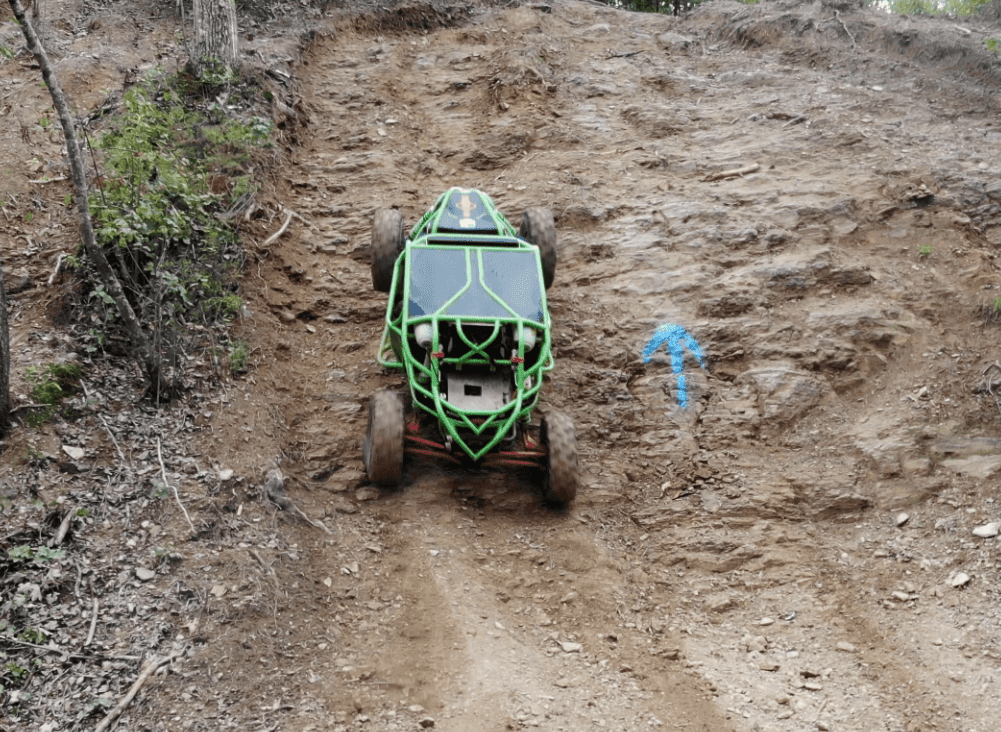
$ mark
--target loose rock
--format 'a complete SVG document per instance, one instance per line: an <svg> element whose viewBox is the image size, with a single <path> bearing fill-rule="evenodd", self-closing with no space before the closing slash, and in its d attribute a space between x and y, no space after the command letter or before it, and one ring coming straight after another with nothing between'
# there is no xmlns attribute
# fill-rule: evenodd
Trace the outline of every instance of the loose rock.
<svg viewBox="0 0 1001 732"><path fill-rule="evenodd" d="M1001 523L996 522L992 522L985 525L975 528L972 533L976 536L983 538L991 538L996 537L999 533L999 529L1001 529Z"/></svg>

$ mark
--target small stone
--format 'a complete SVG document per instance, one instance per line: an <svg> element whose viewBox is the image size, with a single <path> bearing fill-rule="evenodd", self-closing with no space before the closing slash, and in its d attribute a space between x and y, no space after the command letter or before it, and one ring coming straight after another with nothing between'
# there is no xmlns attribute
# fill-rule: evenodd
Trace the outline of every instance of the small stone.
<svg viewBox="0 0 1001 732"><path fill-rule="evenodd" d="M554 685L560 688L568 688L570 685L568 679L562 677L554 680Z"/></svg>
<svg viewBox="0 0 1001 732"><path fill-rule="evenodd" d="M424 712L424 708L418 704L413 704L408 707L408 710L412 713L416 714L420 714Z"/></svg>
<svg viewBox="0 0 1001 732"><path fill-rule="evenodd" d="M775 623L774 618L767 617L763 617L759 622L759 626L769 626Z"/></svg>
<svg viewBox="0 0 1001 732"><path fill-rule="evenodd" d="M361 502L373 501L379 498L381 494L378 488L369 486L358 489L355 493L355 499Z"/></svg>
<svg viewBox="0 0 1001 732"><path fill-rule="evenodd" d="M958 572L950 581L951 586L955 588L963 587L970 582L971 578L969 575L964 572Z"/></svg>
<svg viewBox="0 0 1001 732"><path fill-rule="evenodd" d="M972 533L976 536L983 538L991 538L996 537L999 533L999 529L1001 529L1001 525L997 522L992 522L985 525L975 528Z"/></svg>
<svg viewBox="0 0 1001 732"><path fill-rule="evenodd" d="M845 641L841 641L836 644L836 649L843 652L852 653L856 651L856 647L851 643Z"/></svg>
<svg viewBox="0 0 1001 732"><path fill-rule="evenodd" d="M822 732L826 732L830 729L829 725L826 721L822 720L817 720L815 724L818 730Z"/></svg>
<svg viewBox="0 0 1001 732"><path fill-rule="evenodd" d="M140 567L135 570L136 575L138 579L145 582L151 580L155 577L155 571L147 568Z"/></svg>
<svg viewBox="0 0 1001 732"><path fill-rule="evenodd" d="M427 729L435 727L435 720L430 717L425 717L421 719L420 718L419 723L420 727Z"/></svg>
<svg viewBox="0 0 1001 732"><path fill-rule="evenodd" d="M900 591L896 591L892 593L892 597L898 601L905 602L911 599L911 597L908 593Z"/></svg>
<svg viewBox="0 0 1001 732"><path fill-rule="evenodd" d="M234 470L226 468L218 471L218 479L222 482L228 481L233 478L234 474Z"/></svg>
<svg viewBox="0 0 1001 732"><path fill-rule="evenodd" d="M220 584L215 584L211 589L211 594L217 598L222 598L226 594L227 590L225 586Z"/></svg>
<svg viewBox="0 0 1001 732"><path fill-rule="evenodd" d="M896 515L895 522L896 526L900 527L906 524L909 520L910 516L906 512L902 512Z"/></svg>
<svg viewBox="0 0 1001 732"><path fill-rule="evenodd" d="M81 448L68 445L63 445L62 448L65 453L73 460L78 461L83 459L85 455L85 451Z"/></svg>
<svg viewBox="0 0 1001 732"><path fill-rule="evenodd" d="M620 673L633 673L633 669L630 665L626 664L622 664L619 669Z"/></svg>
<svg viewBox="0 0 1001 732"><path fill-rule="evenodd" d="M819 691L823 689L822 685L816 682L806 682L803 684L803 688L814 691Z"/></svg>
<svg viewBox="0 0 1001 732"><path fill-rule="evenodd" d="M567 653L574 653L582 651L582 644L568 641L565 641L560 643L562 650Z"/></svg>
<svg viewBox="0 0 1001 732"><path fill-rule="evenodd" d="M764 671L774 672L780 670L780 665L772 661L764 661L759 664L759 668Z"/></svg>
<svg viewBox="0 0 1001 732"><path fill-rule="evenodd" d="M793 715L793 711L786 709L778 714L777 717L778 720L783 720L791 718Z"/></svg>

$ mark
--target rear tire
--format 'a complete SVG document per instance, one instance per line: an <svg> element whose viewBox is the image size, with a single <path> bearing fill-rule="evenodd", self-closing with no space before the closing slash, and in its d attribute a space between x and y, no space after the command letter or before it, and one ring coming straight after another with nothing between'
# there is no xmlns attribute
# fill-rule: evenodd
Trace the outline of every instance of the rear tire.
<svg viewBox="0 0 1001 732"><path fill-rule="evenodd" d="M401 482L404 453L404 414L403 401L397 393L386 391L379 391L374 394L369 403L369 418L367 432L363 448L363 456L368 480L379 485L396 486Z"/></svg>
<svg viewBox="0 0 1001 732"><path fill-rule="evenodd" d="M519 236L539 248L542 265L544 285L547 290L552 284L555 278L557 262L557 236L552 212L546 208L534 207L523 210Z"/></svg>
<svg viewBox="0 0 1001 732"><path fill-rule="evenodd" d="M391 289L394 269L396 261L404 247L403 217L399 211L394 209L381 209L376 211L372 230L371 253L371 267L373 286L376 291L388 293Z"/></svg>
<svg viewBox="0 0 1001 732"><path fill-rule="evenodd" d="M547 448L547 454L543 494L546 501L555 506L564 507L575 499L579 481L579 464L575 429L570 418L559 412L550 412L542 419L540 436L543 445Z"/></svg>

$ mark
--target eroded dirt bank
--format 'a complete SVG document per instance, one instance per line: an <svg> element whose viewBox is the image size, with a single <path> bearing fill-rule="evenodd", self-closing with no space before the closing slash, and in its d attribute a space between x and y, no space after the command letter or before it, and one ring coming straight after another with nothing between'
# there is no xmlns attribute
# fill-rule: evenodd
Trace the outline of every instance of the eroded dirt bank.
<svg viewBox="0 0 1001 732"><path fill-rule="evenodd" d="M140 648L123 630L159 629L141 648L187 654L133 706L127 723L140 729L412 729L475 730L538 729L988 730L1000 696L997 541L972 532L1001 519L998 507L998 413L986 367L997 359L995 255L1001 240L998 61L979 52L985 24L883 17L824 6L709 4L687 20L628 14L586 3L441 10L421 5L361 15L331 14L296 73L310 133L272 195L305 219L250 267L244 335L255 347L251 375L191 409L196 432L166 458L200 530L192 537L174 506L151 502L138 541L94 526L95 541L123 565L94 570L98 584L143 597L138 619L121 620L120 650ZM371 290L367 247L372 210L395 204L411 223L452 184L482 187L512 219L527 205L553 208L563 244L551 304L558 359L546 400L575 417L586 481L570 513L547 512L522 476L457 472L413 463L405 490L382 493L362 483L360 444L369 394L400 382L374 364L384 300ZM662 323L679 323L698 339L710 366L686 365L690 407L682 411L666 353L644 364L639 352ZM290 497L328 533L264 502L261 483L278 457ZM167 545L178 554L149 582L112 576ZM259 220L250 236L260 243L277 224ZM100 433L93 444L113 463L116 449Z"/></svg>

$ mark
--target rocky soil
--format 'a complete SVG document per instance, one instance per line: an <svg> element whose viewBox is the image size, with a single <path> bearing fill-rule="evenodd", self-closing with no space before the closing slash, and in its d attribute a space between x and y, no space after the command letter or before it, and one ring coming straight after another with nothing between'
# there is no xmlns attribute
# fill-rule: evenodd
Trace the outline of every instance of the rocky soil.
<svg viewBox="0 0 1001 732"><path fill-rule="evenodd" d="M76 246L64 182L37 183L63 167L58 137L38 124L49 103L25 54L0 64L3 259L12 295L13 390L23 402L27 367L73 357L86 367L76 418L13 431L3 446L0 581L0 648L30 676L5 675L0 730L92 728L152 662L158 669L121 716L118 730L255 730L799 730L984 732L995 728L1001 681L997 524L1001 464L997 252L1001 244L1001 59L983 47L1001 28L984 20L895 17L836 4L710 2L685 19L626 13L586 2L545 3L310 10L293 24L246 20L245 46L276 83L284 164L261 193L259 214L247 224L246 316L235 328L253 347L249 374L232 381L205 355L193 360L190 395L161 411L142 403L134 371L85 353L57 319L73 280L65 274L48 283L57 256ZM359 451L369 394L401 383L374 363L385 300L371 290L367 248L372 211L393 204L412 222L450 185L483 187L512 219L534 204L554 209L563 247L551 297L557 358L546 401L575 418L585 472L579 500L566 514L545 510L527 476L410 463L400 492L365 485ZM131 74L177 58L172 15L123 2L92 5L51 2L55 50L78 108L96 107ZM686 357L689 408L682 409L668 354L639 355L662 323L683 325L706 353L707 369ZM281 225L280 205L300 214L287 234L265 250L260 244ZM14 561L8 551L50 544L63 556ZM0 39L17 39L8 21Z"/></svg>

